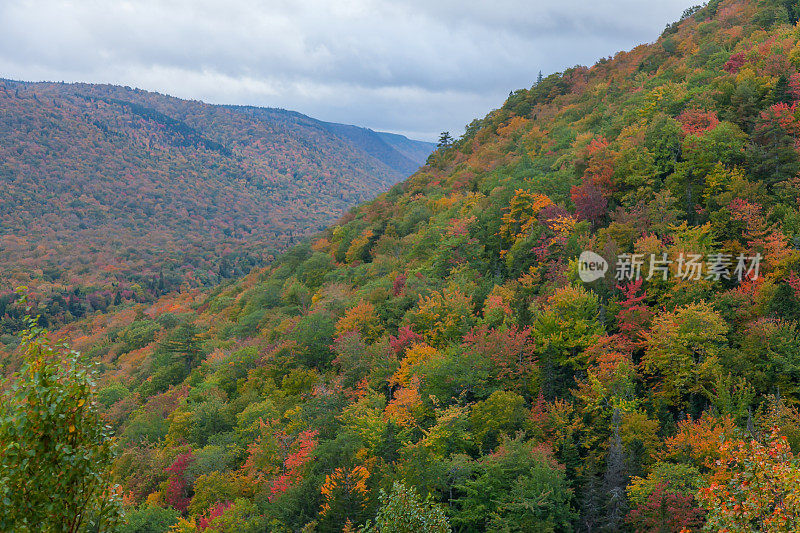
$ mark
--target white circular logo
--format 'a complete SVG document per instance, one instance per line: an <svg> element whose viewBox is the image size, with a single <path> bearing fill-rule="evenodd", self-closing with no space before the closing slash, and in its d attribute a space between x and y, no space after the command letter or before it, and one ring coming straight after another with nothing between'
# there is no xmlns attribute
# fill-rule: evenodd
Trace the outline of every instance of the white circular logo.
<svg viewBox="0 0 800 533"><path fill-rule="evenodd" d="M604 277L609 268L607 262L602 256L590 251L584 251L580 256L578 262L578 273L580 278L583 282L588 283L595 281Z"/></svg>

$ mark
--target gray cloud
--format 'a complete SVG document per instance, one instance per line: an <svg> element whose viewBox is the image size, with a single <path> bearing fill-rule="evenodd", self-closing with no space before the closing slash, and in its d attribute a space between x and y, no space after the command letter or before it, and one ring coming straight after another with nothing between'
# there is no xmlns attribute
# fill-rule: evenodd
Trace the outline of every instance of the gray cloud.
<svg viewBox="0 0 800 533"><path fill-rule="evenodd" d="M432 139L439 130L462 131L464 124L500 105L510 90L531 86L539 70L549 74L577 64L591 64L601 57L654 40L665 25L698 0L662 0L655 2L628 0L342 0L5 0L0 5L0 77L28 80L82 81L122 84L215 103L230 103L284 107L327 120L350 123Z"/></svg>

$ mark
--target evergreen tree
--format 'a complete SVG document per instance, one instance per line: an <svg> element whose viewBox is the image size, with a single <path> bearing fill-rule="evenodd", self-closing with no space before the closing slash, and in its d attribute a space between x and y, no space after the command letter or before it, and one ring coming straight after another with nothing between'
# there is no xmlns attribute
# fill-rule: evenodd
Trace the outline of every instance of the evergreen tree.
<svg viewBox="0 0 800 533"><path fill-rule="evenodd" d="M793 99L789 91L789 81L786 75L782 73L779 77L772 92L771 98L772 104L781 104L779 103L792 104Z"/></svg>
<svg viewBox="0 0 800 533"><path fill-rule="evenodd" d="M182 362L185 366L188 372L195 366L200 363L203 353L202 343L196 325L189 323L185 323L178 326L172 333L162 346L165 351L173 356L176 362Z"/></svg>
<svg viewBox="0 0 800 533"><path fill-rule="evenodd" d="M628 479L627 469L624 450L621 439L620 430L621 419L620 410L615 408L612 420L613 427L611 443L607 457L606 470L603 482L604 492L607 496L605 508L605 528L609 531L619 531L628 508L625 490Z"/></svg>
<svg viewBox="0 0 800 533"><path fill-rule="evenodd" d="M800 170L800 162L795 147L795 140L776 117L762 115L761 120L757 124L752 143L749 148L749 154L754 175L765 183L769 190L778 183L784 182L796 176Z"/></svg>
<svg viewBox="0 0 800 533"><path fill-rule="evenodd" d="M800 17L800 3L796 0L783 0L783 4L786 9L788 18L790 24L795 25L797 24Z"/></svg>
<svg viewBox="0 0 800 533"><path fill-rule="evenodd" d="M578 525L578 531L589 533L596 531L598 526L600 515L600 497L598 489L598 481L594 473L589 472L585 475L585 479L582 484L580 504L580 517Z"/></svg>

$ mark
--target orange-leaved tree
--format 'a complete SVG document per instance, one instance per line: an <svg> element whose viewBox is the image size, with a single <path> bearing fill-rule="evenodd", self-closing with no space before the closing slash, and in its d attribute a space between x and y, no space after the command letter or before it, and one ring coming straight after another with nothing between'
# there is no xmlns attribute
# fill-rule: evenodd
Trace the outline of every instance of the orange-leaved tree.
<svg viewBox="0 0 800 533"><path fill-rule="evenodd" d="M723 443L720 449L722 457L715 462L716 470L712 483L698 492L698 499L708 510L706 529L730 533L742 533L754 531L777 533L800 531L800 467L797 459L792 452L785 436L780 435L778 428L774 428L763 442L756 440L734 440Z"/></svg>

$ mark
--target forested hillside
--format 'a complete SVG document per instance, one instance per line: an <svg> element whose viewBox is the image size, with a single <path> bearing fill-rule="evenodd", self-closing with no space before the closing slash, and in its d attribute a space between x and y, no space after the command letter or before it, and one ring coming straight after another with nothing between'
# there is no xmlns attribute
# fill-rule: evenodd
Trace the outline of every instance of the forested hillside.
<svg viewBox="0 0 800 533"><path fill-rule="evenodd" d="M309 232L318 232L354 204L373 198L423 165L434 145L404 138L399 150L383 140L383 134L365 129L316 121L301 114L275 109L215 106L122 87L79 84L24 83L0 79L0 316L5 315L12 287L23 284L35 288L33 299L46 320L58 323L126 301L149 301L181 286L208 285L246 273ZM5 321L6 334L19 322ZM339 132L360 132L356 139Z"/></svg>
<svg viewBox="0 0 800 533"><path fill-rule="evenodd" d="M354 210L313 240L296 245L269 267L208 292L190 291L71 325L59 333L102 364L99 402L122 447L115 467L132 531L176 525L175 531L503 531L797 531L800 527L800 326L800 157L800 33L797 1L715 0L670 25L655 43L546 78L531 88L514 92L503 107L472 123L454 146L437 151L423 169L382 196ZM589 250L611 262L605 278L582 283L578 257Z"/></svg>

